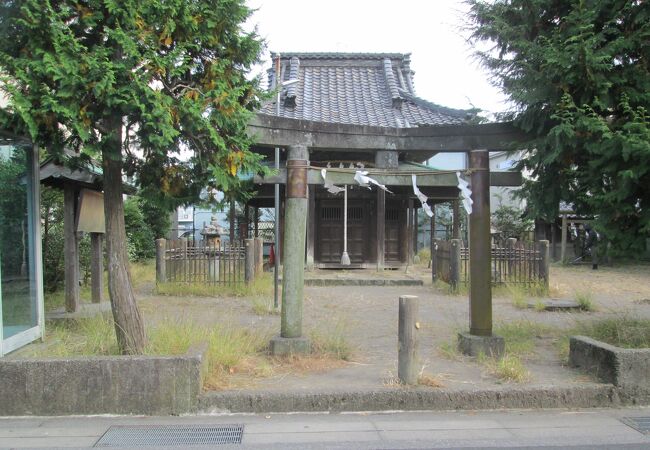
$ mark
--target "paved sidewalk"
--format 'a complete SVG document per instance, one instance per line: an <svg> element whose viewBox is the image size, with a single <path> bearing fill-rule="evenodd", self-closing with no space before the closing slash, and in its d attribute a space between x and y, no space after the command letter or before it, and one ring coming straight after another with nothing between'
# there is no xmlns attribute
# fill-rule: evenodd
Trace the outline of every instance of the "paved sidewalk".
<svg viewBox="0 0 650 450"><path fill-rule="evenodd" d="M623 417L649 417L649 408L629 408L569 411L563 410L525 411L518 410L481 412L411 412L308 414L235 415L165 417L132 417L114 416L31 418L0 418L0 448L90 448L111 426L130 425L207 425L244 424L243 442L239 445L212 447L222 449L271 448L284 449L321 448L439 448L616 448L635 449L650 448L650 437L635 430L621 421ZM183 446L161 448L207 448Z"/></svg>

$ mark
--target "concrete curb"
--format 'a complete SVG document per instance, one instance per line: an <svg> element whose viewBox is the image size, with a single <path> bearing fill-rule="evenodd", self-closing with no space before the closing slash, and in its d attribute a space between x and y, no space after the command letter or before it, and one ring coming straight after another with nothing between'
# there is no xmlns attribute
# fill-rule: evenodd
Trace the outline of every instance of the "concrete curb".
<svg viewBox="0 0 650 450"><path fill-rule="evenodd" d="M281 392L237 391L204 393L199 400L199 411L206 413L318 412L329 411L444 410L478 410L511 408L515 409L538 408L582 408L619 406L625 404L636 404L634 396L621 396L619 390L611 384L593 384L559 387L514 388L479 390L435 390L424 388L404 388L368 391L314 392Z"/></svg>
<svg viewBox="0 0 650 450"><path fill-rule="evenodd" d="M412 279L338 279L334 278L320 279L313 278L315 279L304 279L304 286L317 287L344 286L423 286L424 284L422 280Z"/></svg>

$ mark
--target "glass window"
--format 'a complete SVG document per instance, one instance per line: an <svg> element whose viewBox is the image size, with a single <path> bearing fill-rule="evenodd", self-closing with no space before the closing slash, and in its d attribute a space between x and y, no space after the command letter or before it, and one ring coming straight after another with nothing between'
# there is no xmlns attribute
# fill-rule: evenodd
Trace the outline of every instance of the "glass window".
<svg viewBox="0 0 650 450"><path fill-rule="evenodd" d="M4 340L38 326L38 301L35 264L35 217L33 217L35 194L33 190L32 147L9 145L0 145L0 277L2 313L2 336Z"/></svg>

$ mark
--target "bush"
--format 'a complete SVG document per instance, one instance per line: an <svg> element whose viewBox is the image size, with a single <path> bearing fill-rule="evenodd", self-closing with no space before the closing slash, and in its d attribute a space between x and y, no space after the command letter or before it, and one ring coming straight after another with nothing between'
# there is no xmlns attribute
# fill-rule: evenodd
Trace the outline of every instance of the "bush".
<svg viewBox="0 0 650 450"><path fill-rule="evenodd" d="M127 199L124 204L124 216L127 239L127 248L129 255L129 259L133 261L139 261L155 257L155 241L154 234L150 227L146 222L140 206L140 198L133 196Z"/></svg>

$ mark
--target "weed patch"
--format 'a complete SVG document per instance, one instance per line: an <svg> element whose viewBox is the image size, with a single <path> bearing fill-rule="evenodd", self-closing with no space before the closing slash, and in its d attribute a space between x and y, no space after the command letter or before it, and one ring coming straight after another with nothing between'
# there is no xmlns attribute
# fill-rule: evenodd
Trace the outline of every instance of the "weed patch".
<svg viewBox="0 0 650 450"><path fill-rule="evenodd" d="M528 381L530 378L530 373L524 366L519 357L507 354L498 359L490 358L486 361L486 365L490 373L491 373L499 379L503 381L520 383Z"/></svg>
<svg viewBox="0 0 650 450"><path fill-rule="evenodd" d="M551 331L549 328L541 324L527 320L521 320L501 324L495 327L494 333L504 338L505 342L505 349L507 354L514 355L527 355L533 352L536 338Z"/></svg>
<svg viewBox="0 0 650 450"><path fill-rule="evenodd" d="M579 306L581 310L586 311L595 311L595 306L593 300L593 296L591 292L587 291L576 291L574 297Z"/></svg>
<svg viewBox="0 0 650 450"><path fill-rule="evenodd" d="M342 320L338 320L333 326L329 326L312 331L310 336L312 343L312 350L315 355L327 355L336 359L348 361L352 358L352 347L348 342L345 333L347 326L346 322Z"/></svg>

